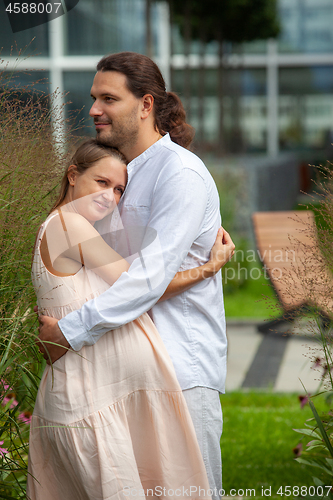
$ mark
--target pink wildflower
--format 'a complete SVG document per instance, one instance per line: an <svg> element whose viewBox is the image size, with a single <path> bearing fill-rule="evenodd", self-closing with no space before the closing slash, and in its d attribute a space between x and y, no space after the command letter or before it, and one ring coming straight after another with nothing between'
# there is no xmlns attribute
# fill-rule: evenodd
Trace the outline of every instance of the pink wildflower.
<svg viewBox="0 0 333 500"><path fill-rule="evenodd" d="M8 453L8 450L5 448L0 447L0 453L3 457L4 455L4 454ZM0 441L0 445L1 445L5 442L3 441L4 440Z"/></svg>
<svg viewBox="0 0 333 500"><path fill-rule="evenodd" d="M302 443L300 443L292 450L295 456L297 457L301 456L302 452Z"/></svg>
<svg viewBox="0 0 333 500"><path fill-rule="evenodd" d="M32 416L31 412L27 410L28 411L23 412L18 415L18 419L22 422L26 424L30 424L31 422Z"/></svg>
<svg viewBox="0 0 333 500"><path fill-rule="evenodd" d="M314 361L313 369L314 368L321 366L322 366L322 358L318 357L316 357Z"/></svg>
<svg viewBox="0 0 333 500"><path fill-rule="evenodd" d="M309 399L308 395L299 395L298 398L300 402L300 405L301 409L308 403Z"/></svg>
<svg viewBox="0 0 333 500"><path fill-rule="evenodd" d="M9 402L12 401L10 405L10 408L12 408L18 405L18 403L15 398L15 394L13 393L9 393L4 397L3 402L4 406L5 405Z"/></svg>
<svg viewBox="0 0 333 500"><path fill-rule="evenodd" d="M3 386L5 392L6 391L9 389L9 385L5 383L6 382L2 379L1 378L1 382Z"/></svg>

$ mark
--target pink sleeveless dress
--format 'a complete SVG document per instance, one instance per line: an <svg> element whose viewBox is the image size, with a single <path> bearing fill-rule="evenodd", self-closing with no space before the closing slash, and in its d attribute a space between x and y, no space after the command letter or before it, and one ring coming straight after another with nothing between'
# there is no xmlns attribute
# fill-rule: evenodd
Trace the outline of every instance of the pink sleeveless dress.
<svg viewBox="0 0 333 500"><path fill-rule="evenodd" d="M69 351L51 366L46 366L41 381L32 418L30 434L27 496L33 500L109 500L135 498L161 498L166 499L193 498L210 499L207 477L190 416L171 361L164 345L148 314L143 314L140 318L104 335L94 345L83 347L80 352ZM41 227L36 244L32 274L39 309L44 314L60 319L86 302L104 292L110 286L92 271L83 267L73 276L59 277L52 274L46 269L41 258L39 247L47 222L55 215L51 215Z"/></svg>

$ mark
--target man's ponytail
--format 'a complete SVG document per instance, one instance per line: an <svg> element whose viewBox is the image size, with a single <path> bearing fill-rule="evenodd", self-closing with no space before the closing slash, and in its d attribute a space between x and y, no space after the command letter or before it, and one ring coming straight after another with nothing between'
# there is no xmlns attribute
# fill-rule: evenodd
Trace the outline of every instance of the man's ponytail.
<svg viewBox="0 0 333 500"><path fill-rule="evenodd" d="M174 92L166 92L166 97L162 108L159 113L155 115L157 127L161 133L169 132L171 139L178 144L186 148L190 146L194 136L194 130L192 126L186 123L186 114L182 103L179 97Z"/></svg>

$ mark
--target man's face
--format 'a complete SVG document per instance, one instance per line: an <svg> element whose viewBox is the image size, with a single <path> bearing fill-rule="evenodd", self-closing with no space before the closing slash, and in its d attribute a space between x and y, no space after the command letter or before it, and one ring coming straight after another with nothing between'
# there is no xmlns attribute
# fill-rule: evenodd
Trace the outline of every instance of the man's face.
<svg viewBox="0 0 333 500"><path fill-rule="evenodd" d="M127 88L125 75L115 71L106 71L104 72L98 71L95 76L91 90L91 95L94 101L89 113L94 119L96 129L97 139L103 144L117 148L121 151L132 147L137 142L140 124L139 108L141 100L135 97Z"/></svg>

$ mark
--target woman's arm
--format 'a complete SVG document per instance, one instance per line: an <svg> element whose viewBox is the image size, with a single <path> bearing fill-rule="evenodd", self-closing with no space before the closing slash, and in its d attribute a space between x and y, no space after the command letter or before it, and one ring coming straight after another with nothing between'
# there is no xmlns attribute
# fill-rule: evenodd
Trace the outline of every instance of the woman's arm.
<svg viewBox="0 0 333 500"><path fill-rule="evenodd" d="M130 266L127 261L111 248L103 239L92 225L81 215L73 213L64 213L62 221L60 216L52 219L46 229L47 246L52 266L56 271L66 273L68 259L83 264L101 277L111 285L119 278L122 273L127 271ZM221 227L218 232L215 243L212 248L209 261L201 266L177 273L170 283L160 301L166 300L181 293L207 278L214 276L230 259L234 253L235 247L228 232Z"/></svg>
<svg viewBox="0 0 333 500"><path fill-rule="evenodd" d="M111 248L103 239L95 228L83 217L76 213L64 212L58 217L54 217L49 223L45 232L47 245L44 245L42 240L41 251L43 260L47 268L52 272L53 270L64 275L69 275L74 274L83 265L92 270L111 285L119 278L122 273L127 271L130 266L127 261ZM44 256L42 251L46 246L48 255ZM51 265L51 270L45 262L49 261Z"/></svg>
<svg viewBox="0 0 333 500"><path fill-rule="evenodd" d="M212 277L230 260L234 253L235 246L228 232L221 227L218 231L215 243L212 248L209 261L201 266L177 273L158 302L164 301L177 295L187 290L196 284L208 278Z"/></svg>

